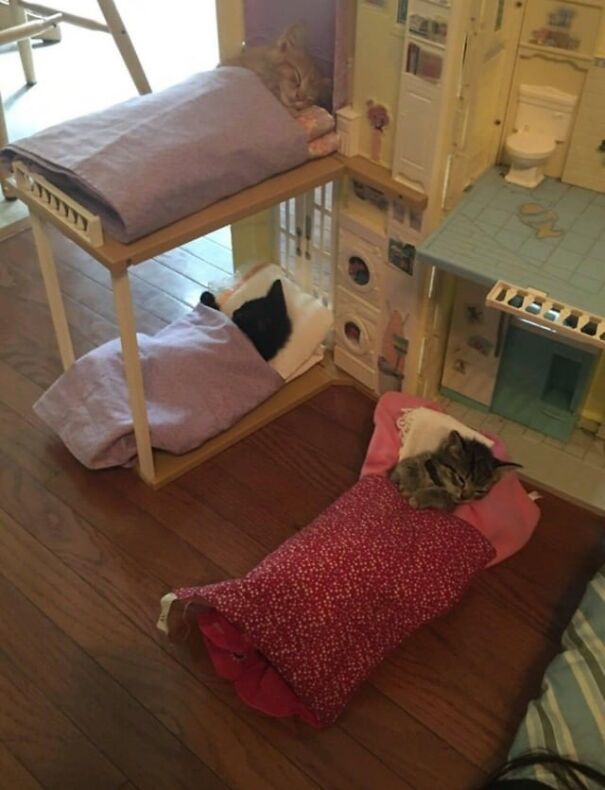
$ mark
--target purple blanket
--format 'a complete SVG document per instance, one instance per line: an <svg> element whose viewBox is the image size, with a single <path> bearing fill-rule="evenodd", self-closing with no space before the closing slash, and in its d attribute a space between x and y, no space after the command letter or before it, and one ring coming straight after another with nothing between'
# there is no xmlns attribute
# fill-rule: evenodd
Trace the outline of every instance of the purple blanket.
<svg viewBox="0 0 605 790"><path fill-rule="evenodd" d="M191 313L171 324L152 337L138 335L148 413L153 446L177 454L187 452L232 425L241 417L275 392L283 383L282 379L261 357L245 335L221 312L199 305ZM131 463L137 454L119 339L97 348L81 358L51 386L33 406L38 416L55 431L78 460L91 469Z"/></svg>
<svg viewBox="0 0 605 790"><path fill-rule="evenodd" d="M122 242L128 243L278 173L299 165L309 158L305 132L252 71L235 67L224 67L205 73L201 73L158 93L140 96L102 111L66 122L6 146L0 153L0 160L9 164L15 158L21 159L91 211L99 215L109 235Z"/></svg>

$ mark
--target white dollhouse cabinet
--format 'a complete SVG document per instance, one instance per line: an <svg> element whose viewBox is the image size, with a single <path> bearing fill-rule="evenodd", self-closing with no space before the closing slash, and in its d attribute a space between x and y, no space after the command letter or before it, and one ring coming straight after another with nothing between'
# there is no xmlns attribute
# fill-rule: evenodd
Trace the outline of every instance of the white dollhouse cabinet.
<svg viewBox="0 0 605 790"><path fill-rule="evenodd" d="M402 204L401 198L394 198L357 181L352 181L345 187L339 222L338 257L335 302L335 329L334 360L337 365L374 392L380 393L405 388L409 375L408 358L411 350L415 347L423 277L415 262L415 242L420 236L423 214Z"/></svg>
<svg viewBox="0 0 605 790"><path fill-rule="evenodd" d="M513 70L524 4L506 0L409 0L399 94L392 177L426 192L429 200L428 223L432 229L438 221L443 208L450 208L466 186L497 160L508 98L508 87Z"/></svg>
<svg viewBox="0 0 605 790"><path fill-rule="evenodd" d="M401 74L393 165L393 177L430 194L434 168L438 160L437 151L441 137L440 126L443 110L441 98L446 87L446 58L455 48L452 33L453 14L450 0L435 2L431 0L409 0L402 70ZM458 0L457 6L467 5L468 0ZM457 7L456 19L465 10Z"/></svg>

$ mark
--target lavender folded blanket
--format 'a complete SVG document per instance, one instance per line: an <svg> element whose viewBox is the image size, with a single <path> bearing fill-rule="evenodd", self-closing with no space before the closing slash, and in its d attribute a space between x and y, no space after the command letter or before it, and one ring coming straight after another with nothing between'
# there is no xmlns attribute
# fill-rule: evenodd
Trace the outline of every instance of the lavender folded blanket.
<svg viewBox="0 0 605 790"><path fill-rule="evenodd" d="M224 67L205 73L201 73L158 93L137 97L104 110L66 122L6 146L0 153L0 159L7 165L14 159L21 159L87 208L100 216L109 235L122 242L128 243L278 173L299 165L309 158L305 131L251 71L235 67Z"/></svg>
<svg viewBox="0 0 605 790"><path fill-rule="evenodd" d="M152 443L154 447L177 453L187 452L228 427L272 394L283 384L283 380L261 357L245 335L221 312L199 305L189 314L166 327L154 336L138 335ZM35 413L55 431L78 460L90 469L129 464L137 455L119 340L114 340L95 349L75 362L34 405Z"/></svg>

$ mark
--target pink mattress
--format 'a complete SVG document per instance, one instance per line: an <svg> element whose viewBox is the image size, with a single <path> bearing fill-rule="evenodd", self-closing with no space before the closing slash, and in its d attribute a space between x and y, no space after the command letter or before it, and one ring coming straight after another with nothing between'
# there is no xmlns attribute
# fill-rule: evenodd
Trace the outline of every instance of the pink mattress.
<svg viewBox="0 0 605 790"><path fill-rule="evenodd" d="M520 550L531 537L540 517L540 511L536 503L529 497L515 473L507 473L485 498L476 502L460 505L455 511L455 515L473 525L488 539L495 549L496 555L491 564L498 563ZM435 402L397 392L388 392L380 398L374 413L374 430L360 476L377 475L386 476L392 467L397 463L401 442L397 421L402 409L422 406L439 411L443 411ZM492 450L497 458L510 461L504 443L496 436L485 431L486 436L495 442Z"/></svg>

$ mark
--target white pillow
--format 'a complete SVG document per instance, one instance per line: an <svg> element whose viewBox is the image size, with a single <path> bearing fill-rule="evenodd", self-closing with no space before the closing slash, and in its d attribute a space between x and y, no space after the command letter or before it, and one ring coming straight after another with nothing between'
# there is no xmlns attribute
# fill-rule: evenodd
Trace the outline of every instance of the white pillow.
<svg viewBox="0 0 605 790"><path fill-rule="evenodd" d="M281 268L275 265L269 265L261 268L244 281L221 305L222 310L231 317L240 306L246 302L265 295L274 281L280 279L282 283L287 309L292 325L292 333L287 343L268 364L285 380L291 380L313 364L304 365L317 353L318 348L324 340L332 325L333 319L331 311L313 297L287 278Z"/></svg>
<svg viewBox="0 0 605 790"><path fill-rule="evenodd" d="M403 409L397 421L402 443L399 453L399 461L403 460L425 452L434 452L451 431L458 431L462 437L478 441L491 448L495 442L449 415L424 407Z"/></svg>

